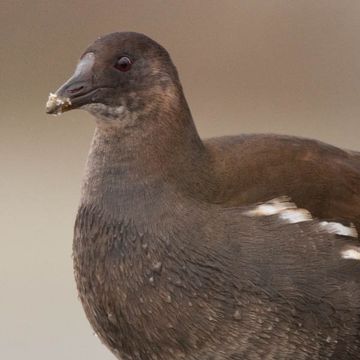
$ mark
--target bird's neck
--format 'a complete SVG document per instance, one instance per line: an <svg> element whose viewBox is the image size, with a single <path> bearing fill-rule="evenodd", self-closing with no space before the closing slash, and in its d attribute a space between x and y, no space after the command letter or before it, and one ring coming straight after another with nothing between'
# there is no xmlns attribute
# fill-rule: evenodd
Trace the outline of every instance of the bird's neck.
<svg viewBox="0 0 360 360"><path fill-rule="evenodd" d="M153 109L150 115L138 120L136 125L118 127L97 125L88 159L82 193L82 202L100 207L114 214L125 212L131 218L140 213L146 214L148 208L151 212L158 203L160 207L166 208L164 202L168 203L177 196L208 196L204 192L204 182L208 182L210 178L210 168L207 154L204 146L198 135L189 110L186 103L181 106L182 111L175 109L168 111L164 109Z"/></svg>

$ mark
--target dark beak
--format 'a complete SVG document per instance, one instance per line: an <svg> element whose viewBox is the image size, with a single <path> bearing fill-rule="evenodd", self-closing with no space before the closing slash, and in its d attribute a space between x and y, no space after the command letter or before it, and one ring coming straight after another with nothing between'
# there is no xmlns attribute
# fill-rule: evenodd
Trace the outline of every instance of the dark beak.
<svg viewBox="0 0 360 360"><path fill-rule="evenodd" d="M93 85L93 75L94 53L86 53L79 62L73 76L56 91L55 94L50 93L46 106L46 113L57 115L70 110L81 107L83 105L90 103L93 96L97 89Z"/></svg>

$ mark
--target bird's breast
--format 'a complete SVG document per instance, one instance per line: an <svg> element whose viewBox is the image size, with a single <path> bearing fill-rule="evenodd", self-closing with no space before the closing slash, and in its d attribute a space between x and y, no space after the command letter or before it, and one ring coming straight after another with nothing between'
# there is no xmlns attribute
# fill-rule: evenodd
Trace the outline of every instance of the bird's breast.
<svg viewBox="0 0 360 360"><path fill-rule="evenodd" d="M193 328L197 335L188 327L191 318L199 317L198 325L205 316L201 315L204 311L205 299L199 303L193 300L203 283L193 278L193 284L186 284L185 268L181 254L166 241L156 238L148 233L140 233L132 222L120 221L109 223L95 207L80 207L75 226L73 253L75 274L79 295L86 314L95 331L103 341L119 358L143 359L157 359L156 353L168 354L168 358L179 359L184 357L186 348L197 347L196 343L201 341L200 329ZM212 309L206 309L209 317ZM207 333L212 326L204 328ZM179 340L183 345L179 347Z"/></svg>

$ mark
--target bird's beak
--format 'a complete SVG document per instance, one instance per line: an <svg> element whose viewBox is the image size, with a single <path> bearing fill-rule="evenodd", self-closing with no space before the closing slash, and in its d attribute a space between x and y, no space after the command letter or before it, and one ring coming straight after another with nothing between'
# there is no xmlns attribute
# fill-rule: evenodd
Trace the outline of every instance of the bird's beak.
<svg viewBox="0 0 360 360"><path fill-rule="evenodd" d="M54 94L50 93L46 106L46 112L49 114L57 115L63 112L78 108L83 105L90 103L96 89L93 85L93 67L95 60L94 53L89 52L81 58L72 77L61 86Z"/></svg>

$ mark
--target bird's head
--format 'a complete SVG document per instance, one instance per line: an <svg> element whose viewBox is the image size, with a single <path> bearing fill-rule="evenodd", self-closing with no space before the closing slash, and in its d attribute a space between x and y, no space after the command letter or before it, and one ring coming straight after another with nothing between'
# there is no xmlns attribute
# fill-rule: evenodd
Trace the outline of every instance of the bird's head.
<svg viewBox="0 0 360 360"><path fill-rule="evenodd" d="M48 114L57 114L74 109L83 109L90 112L103 122L120 122L124 119L134 119L151 110L161 103L165 105L174 102L181 91L181 87L176 70L166 50L154 41L142 34L130 32L114 33L101 37L86 49L80 59L73 75L54 94L50 94L46 109Z"/></svg>

